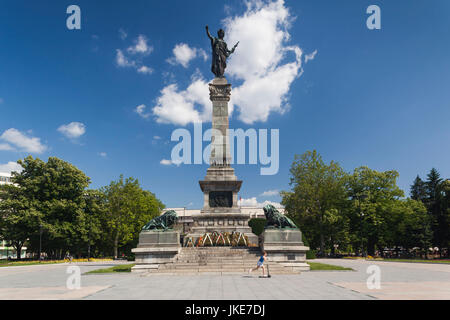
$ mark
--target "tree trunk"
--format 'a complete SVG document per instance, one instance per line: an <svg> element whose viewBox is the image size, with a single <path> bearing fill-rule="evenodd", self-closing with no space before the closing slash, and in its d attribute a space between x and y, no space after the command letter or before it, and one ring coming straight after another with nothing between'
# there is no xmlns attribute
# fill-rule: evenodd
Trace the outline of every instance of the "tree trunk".
<svg viewBox="0 0 450 320"><path fill-rule="evenodd" d="M373 256L375 255L375 243L374 239L371 239L369 238L367 249L368 252L367 253L368 255Z"/></svg>
<svg viewBox="0 0 450 320"><path fill-rule="evenodd" d="M320 250L321 256L324 256L324 250L325 244L323 228L323 214L321 210L321 206L319 201L318 205L320 214Z"/></svg>
<svg viewBox="0 0 450 320"><path fill-rule="evenodd" d="M17 242L14 246L16 250L17 260L21 260L21 252L23 244L18 243Z"/></svg>

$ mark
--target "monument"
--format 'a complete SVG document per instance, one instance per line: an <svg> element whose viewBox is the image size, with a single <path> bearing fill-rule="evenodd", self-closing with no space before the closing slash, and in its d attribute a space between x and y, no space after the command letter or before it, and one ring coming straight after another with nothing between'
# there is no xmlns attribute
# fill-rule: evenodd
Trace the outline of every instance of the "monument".
<svg viewBox="0 0 450 320"><path fill-rule="evenodd" d="M204 195L204 202L200 216L194 217L194 223L190 236L194 238L209 232L237 232L245 234L251 244L258 245L258 238L252 232L248 224L248 215L242 214L238 202L238 193L242 184L242 180L238 180L231 165L229 137L229 121L228 104L231 94L231 85L224 76L227 58L235 51L238 43L230 50L223 39L225 34L221 28L218 32L218 37L212 37L207 26L206 30L212 46L212 63L211 70L215 77L209 85L210 97L212 104L212 130L210 164L205 179L198 182Z"/></svg>
<svg viewBox="0 0 450 320"><path fill-rule="evenodd" d="M287 217L278 212L278 211L273 205L268 205L264 207L264 212L267 220L264 233L263 231L262 249L266 251L271 261L276 262L290 268L294 271L306 271L310 270L310 266L306 262L306 253L310 248L305 246L302 240L302 233L294 223Z"/></svg>
<svg viewBox="0 0 450 320"><path fill-rule="evenodd" d="M162 215L153 219L143 227L139 237L139 246L131 251L135 254L135 260L136 264L132 269L133 272L146 271L153 269L158 269L160 264L173 263L181 249L180 240L180 232L172 229L178 218L174 211L167 211Z"/></svg>
<svg viewBox="0 0 450 320"><path fill-rule="evenodd" d="M225 34L221 28L218 32L218 37L212 37L207 26L207 35L211 41L212 51L212 61L211 70L215 77L209 85L210 99L212 103L212 129L210 163L204 179L199 181L200 188L203 193L203 206L199 215L192 216L193 224L183 241L183 248L180 243L180 232L172 229L178 218L175 211L168 211L161 216L154 219L144 226L140 234L138 247L132 250L136 257L136 266L132 268L132 272L175 272L208 270L210 272L224 272L230 268L234 271L245 272L248 264L253 265L260 253L260 247L267 251L271 262L271 272L296 273L303 270L309 270L305 255L308 248L303 245L301 233L294 223L271 206L263 208L268 222L263 237L264 241L260 244L258 238L248 225L249 215L242 212L238 202L238 194L243 182L237 178L231 164L229 133L229 121L228 104L231 94L231 85L224 76L227 58L235 51L239 42L230 50L223 39ZM237 261L241 262L224 265L221 261Z"/></svg>

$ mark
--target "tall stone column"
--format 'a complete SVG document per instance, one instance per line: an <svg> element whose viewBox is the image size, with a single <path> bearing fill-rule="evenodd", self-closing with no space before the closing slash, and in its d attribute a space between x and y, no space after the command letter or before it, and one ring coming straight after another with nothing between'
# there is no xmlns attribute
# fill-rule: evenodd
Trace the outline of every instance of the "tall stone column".
<svg viewBox="0 0 450 320"><path fill-rule="evenodd" d="M210 161L210 166L207 171L207 175L203 181L199 181L201 189L204 193L204 204L202 212L215 213L240 213L240 209L237 202L237 195L243 182L238 180L231 165L230 147L228 130L229 128L228 103L231 95L231 84L228 84L226 78L216 78L209 84L210 94L210 99L213 105L212 120L212 137Z"/></svg>
<svg viewBox="0 0 450 320"><path fill-rule="evenodd" d="M210 161L210 166L230 166L231 160L229 144L229 137L228 133L229 125L228 102L230 101L231 91L231 84L228 84L226 78L215 78L212 83L209 84L210 94L210 99L213 105L212 120L212 139Z"/></svg>
<svg viewBox="0 0 450 320"><path fill-rule="evenodd" d="M231 162L229 136L228 131L229 127L228 104L231 94L231 86L225 78L216 78L209 84L210 94L210 98L213 107L212 118L212 137L210 161L210 166L207 170L206 177L199 182L201 189L204 194L204 204L200 215L194 217L194 225L191 230L191 235L196 236L202 235L206 232L238 232L246 234L251 244L258 244L258 239L252 232L248 224L249 215L241 213L238 203L238 193L242 185L242 181L237 179L234 170L231 166Z"/></svg>

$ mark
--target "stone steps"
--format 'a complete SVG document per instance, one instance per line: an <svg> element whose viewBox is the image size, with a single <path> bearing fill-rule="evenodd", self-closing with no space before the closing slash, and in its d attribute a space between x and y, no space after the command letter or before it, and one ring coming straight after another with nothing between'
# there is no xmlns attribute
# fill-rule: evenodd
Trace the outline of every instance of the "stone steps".
<svg viewBox="0 0 450 320"><path fill-rule="evenodd" d="M243 260L237 259L221 259L203 260L193 259L191 260L177 260L174 262L178 264L191 263L214 264L234 264L239 263L252 264L256 265L256 264L258 260L256 259Z"/></svg>
<svg viewBox="0 0 450 320"><path fill-rule="evenodd" d="M213 264L204 264L186 263L182 264L177 263L173 264L161 265L160 268L180 268L178 269L186 268L219 268L217 269L225 268L253 268L257 266L254 262L253 264L247 263L225 264L221 264L217 263ZM270 263L269 268L275 268L273 269L280 268L280 269L285 268L281 265L277 264L271 264Z"/></svg>
<svg viewBox="0 0 450 320"><path fill-rule="evenodd" d="M222 247L212 247L190 248L183 247L178 254L173 263L167 263L155 264L145 269L150 274L185 275L212 274L220 275L225 274L235 274L244 275L248 274L248 270L256 267L257 262L261 255L260 248L244 248ZM291 266L286 266L273 261L268 261L264 264L269 266L269 270L271 274L297 274L301 272L298 269ZM255 277L262 274L262 269L253 271L251 275Z"/></svg>
<svg viewBox="0 0 450 320"><path fill-rule="evenodd" d="M191 268L181 269L177 268L157 269L148 271L149 273L168 274L221 274L231 274L248 275L248 272L249 268L238 268L224 268L220 269L216 268ZM270 268L270 274L276 275L287 274L298 274L301 272L291 269L293 268ZM258 276L262 274L262 269L256 270L249 274L249 275L254 276ZM267 268L266 271L267 274Z"/></svg>

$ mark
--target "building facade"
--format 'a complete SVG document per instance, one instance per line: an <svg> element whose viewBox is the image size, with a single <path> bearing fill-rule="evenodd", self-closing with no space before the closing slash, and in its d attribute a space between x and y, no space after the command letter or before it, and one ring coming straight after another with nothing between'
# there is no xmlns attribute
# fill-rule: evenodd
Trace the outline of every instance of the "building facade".
<svg viewBox="0 0 450 320"><path fill-rule="evenodd" d="M7 240L0 240L0 259L6 259L8 258L15 259L17 258L17 254L16 250L12 247L8 245L8 241ZM12 184L11 178L11 174L9 173L1 173L0 171L0 185L11 184ZM26 256L26 252L27 248L23 246L21 254L21 258L25 258ZM1 239L1 235L0 234L0 239Z"/></svg>

